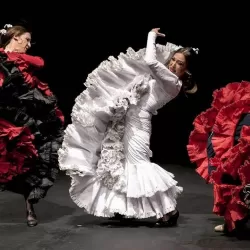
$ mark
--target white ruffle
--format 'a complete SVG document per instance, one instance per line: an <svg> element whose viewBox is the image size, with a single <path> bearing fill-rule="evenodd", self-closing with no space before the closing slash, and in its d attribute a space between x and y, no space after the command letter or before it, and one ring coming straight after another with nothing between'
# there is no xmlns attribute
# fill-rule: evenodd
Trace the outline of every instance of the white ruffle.
<svg viewBox="0 0 250 250"><path fill-rule="evenodd" d="M112 56L109 57L108 60L102 62L93 72L89 74L85 83L83 84L89 89L87 90L91 93L94 89L93 93L96 95L100 91L102 95L111 96L119 90L126 89L128 85L132 82L135 76L142 74L152 73L144 60L145 53L146 49L144 48L136 52L130 47L127 50L126 54L120 53L117 59ZM165 64L172 52L180 48L180 46L177 46L171 43L167 43L166 47L157 43L156 47L157 59L161 62Z"/></svg>
<svg viewBox="0 0 250 250"><path fill-rule="evenodd" d="M125 177L127 181L127 197L133 198L148 197L152 197L155 193L159 192L163 193L176 186L178 182L174 180L174 175L171 173L165 170L156 164L149 162L143 162L145 163L137 164L139 163L133 165L128 163L125 169L126 173Z"/></svg>
<svg viewBox="0 0 250 250"><path fill-rule="evenodd" d="M86 175L85 177L73 176L70 190L70 194L72 199L79 207L83 208L90 214L101 217L113 217L115 212L126 216L127 217L139 218L140 219L152 217L160 218L164 216L163 215L175 210L176 206L176 200L178 196L182 191L182 187L173 186L164 192L156 192L153 196L149 197L132 198L128 197L124 194L115 192L114 190L110 190L99 182L95 177L91 177Z"/></svg>

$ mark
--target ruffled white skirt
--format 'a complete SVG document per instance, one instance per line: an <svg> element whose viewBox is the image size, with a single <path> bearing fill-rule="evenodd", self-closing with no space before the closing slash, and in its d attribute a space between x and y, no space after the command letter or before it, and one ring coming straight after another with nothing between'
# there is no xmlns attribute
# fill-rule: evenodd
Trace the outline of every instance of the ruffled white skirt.
<svg viewBox="0 0 250 250"><path fill-rule="evenodd" d="M77 98L72 114L72 123L66 129L63 145L59 152L59 161L60 169L66 172L71 178L70 197L80 207L85 208L88 213L102 217L112 217L116 213L135 218L161 217L165 214L175 210L177 197L182 191L182 187L178 187L173 175L154 163L150 163L151 152L149 148L149 143L151 132L151 114L136 108L136 104L147 90L148 82L147 68L142 59L142 55L130 50L127 55L122 54L118 60L112 59L112 63L103 64L87 79L87 89Z"/></svg>

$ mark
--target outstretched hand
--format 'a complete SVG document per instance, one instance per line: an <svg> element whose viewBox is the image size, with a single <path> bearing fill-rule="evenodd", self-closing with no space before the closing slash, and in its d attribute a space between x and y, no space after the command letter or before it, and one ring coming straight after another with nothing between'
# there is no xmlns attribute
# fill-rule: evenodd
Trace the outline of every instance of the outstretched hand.
<svg viewBox="0 0 250 250"><path fill-rule="evenodd" d="M155 28L150 31L152 31L156 33L158 35L156 36L165 37L165 34L159 32L160 28Z"/></svg>

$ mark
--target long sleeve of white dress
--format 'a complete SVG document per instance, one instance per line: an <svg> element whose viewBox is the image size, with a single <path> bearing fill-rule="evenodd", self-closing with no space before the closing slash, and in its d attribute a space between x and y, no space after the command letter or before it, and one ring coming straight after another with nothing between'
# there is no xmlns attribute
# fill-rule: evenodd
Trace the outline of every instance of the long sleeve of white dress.
<svg viewBox="0 0 250 250"><path fill-rule="evenodd" d="M147 64L150 68L154 76L159 83L160 84L162 84L164 90L170 95L174 98L179 92L181 88L182 84L178 77L169 70L164 64L157 60L157 58L156 47L155 42L157 35L156 33L151 31L148 35L147 45L146 49L145 60Z"/></svg>

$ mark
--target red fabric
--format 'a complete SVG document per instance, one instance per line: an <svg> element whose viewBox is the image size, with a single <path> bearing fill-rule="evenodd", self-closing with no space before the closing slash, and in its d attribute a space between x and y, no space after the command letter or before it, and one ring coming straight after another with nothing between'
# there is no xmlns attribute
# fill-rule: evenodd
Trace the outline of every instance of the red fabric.
<svg viewBox="0 0 250 250"><path fill-rule="evenodd" d="M246 204L241 200L240 194L243 189L246 185L250 183L250 146L249 142L245 141L241 141L240 143L230 150L231 154L227 154L230 155L226 162L222 163L217 170L212 173L211 179L214 185L214 203L213 212L220 216L224 216L225 221L230 232L235 228L235 221L244 219L248 213L248 208ZM223 175L228 174L236 180L238 177L240 181L240 185L234 185L226 184L222 183Z"/></svg>
<svg viewBox="0 0 250 250"><path fill-rule="evenodd" d="M2 86L4 79L4 75L1 71L0 73L0 88Z"/></svg>
<svg viewBox="0 0 250 250"><path fill-rule="evenodd" d="M61 110L57 107L56 106L55 110L57 117L61 119L60 120L62 121L63 124L65 121L65 119L63 114Z"/></svg>
<svg viewBox="0 0 250 250"><path fill-rule="evenodd" d="M236 220L241 220L247 216L248 210L247 206L241 199L240 194L246 184L250 183L250 126L243 126L238 143L234 145L235 130L242 114L250 113L250 82L242 82L240 83L231 83L221 89L214 91L213 95L214 99L212 103L212 107L198 116L194 122L194 130L191 132L187 148L190 159L190 161L196 163L197 167L197 171L204 179L213 184L214 188L214 205L213 212L220 216L224 216L225 221L230 232L234 229ZM208 159L207 154L207 140L211 132L213 132L212 143L215 154L215 158ZM225 184L222 180L226 175L236 181L234 183L240 182L240 184ZM208 160L215 170L209 176L208 169Z"/></svg>
<svg viewBox="0 0 250 250"><path fill-rule="evenodd" d="M209 181L208 167L207 148L207 144L208 138L214 124L217 113L217 111L215 108L211 108L197 116L193 123L194 127L194 129L191 133L191 134L189 138L189 144L187 145L187 149L191 162L193 162L197 164L197 168L196 170L199 175L207 181Z"/></svg>
<svg viewBox="0 0 250 250"><path fill-rule="evenodd" d="M224 87L218 90L215 90L213 93L213 98L212 107L213 107L219 111L221 108L240 100L245 100L249 99L250 93L250 91L249 82L243 81L241 82L236 82L230 83Z"/></svg>
<svg viewBox="0 0 250 250"><path fill-rule="evenodd" d="M31 87L36 87L42 91L45 95L49 96L53 94L49 89L48 85L47 84L40 81L37 77L33 76L34 70L43 68L44 66L44 60L41 58L37 56L33 56L21 53L13 52L7 52L6 55L8 56L8 60L14 62L17 66L22 74L26 83L31 85ZM3 48L0 51L4 52Z"/></svg>
<svg viewBox="0 0 250 250"><path fill-rule="evenodd" d="M23 173L29 170L28 166L23 165L26 159L31 159L37 156L36 150L33 144L34 137L31 133L28 128L24 127L17 127L6 121L7 120L0 119L0 179L0 183L5 183L13 179L13 177Z"/></svg>
<svg viewBox="0 0 250 250"><path fill-rule="evenodd" d="M242 100L235 102L234 102L230 105L223 107L217 115L213 129L214 134L212 140L213 147L215 152L217 156L221 157L222 159L226 157L223 155L225 155L232 146L233 148L235 130L238 123L240 119L242 114L246 113L250 113L250 98L247 100Z"/></svg>

